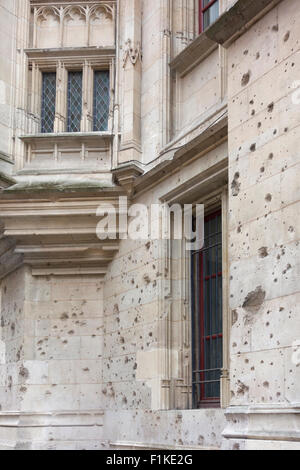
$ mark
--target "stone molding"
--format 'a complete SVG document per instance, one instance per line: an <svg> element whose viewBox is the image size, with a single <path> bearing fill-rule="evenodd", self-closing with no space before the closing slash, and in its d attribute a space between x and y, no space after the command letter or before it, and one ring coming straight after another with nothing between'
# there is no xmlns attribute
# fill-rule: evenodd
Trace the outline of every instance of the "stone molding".
<svg viewBox="0 0 300 470"><path fill-rule="evenodd" d="M46 2L31 2L34 16L33 43L33 47L37 47L37 42L38 26L40 22L46 20L49 15L53 16L59 22L60 36L60 45L63 46L64 42L64 35L65 23L69 18L73 19L79 17L85 22L86 28L86 44L88 47L90 40L90 23L93 18L98 20L114 22L116 6L116 2L111 0L105 0L107 1L87 2Z"/></svg>

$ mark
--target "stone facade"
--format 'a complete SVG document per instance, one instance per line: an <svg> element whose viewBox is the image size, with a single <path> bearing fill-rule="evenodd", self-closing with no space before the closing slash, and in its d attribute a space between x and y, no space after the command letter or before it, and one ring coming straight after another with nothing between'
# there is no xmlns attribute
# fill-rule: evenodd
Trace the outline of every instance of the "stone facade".
<svg viewBox="0 0 300 470"><path fill-rule="evenodd" d="M199 35L199 2L195 0L118 0L78 1L0 0L0 276L1 280L0 371L0 449L300 449L300 369L299 158L297 150L300 102L299 13L298 0L219 0L220 17ZM124 212L118 198L128 196L130 204L182 204L203 203L208 211L218 207L222 212L223 310L223 360L220 407L194 409L192 397L192 306L190 256L183 241L125 239L122 235ZM110 98L107 131L93 132L93 71L108 70ZM81 69L83 80L80 132L66 132L68 71ZM42 73L56 71L55 119L53 133L41 133ZM117 211L117 239L99 240L96 231L101 216L97 210L102 203Z"/></svg>

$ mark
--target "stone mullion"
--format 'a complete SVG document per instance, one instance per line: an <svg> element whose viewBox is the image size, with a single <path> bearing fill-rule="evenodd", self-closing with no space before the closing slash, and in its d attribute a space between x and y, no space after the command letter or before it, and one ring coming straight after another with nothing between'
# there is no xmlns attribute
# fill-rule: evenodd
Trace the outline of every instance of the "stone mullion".
<svg viewBox="0 0 300 470"><path fill-rule="evenodd" d="M67 71L64 64L62 62L58 62L56 71L57 75L56 99L56 108L54 126L54 132L57 133L64 132L66 129L67 102Z"/></svg>
<svg viewBox="0 0 300 470"><path fill-rule="evenodd" d="M32 64L31 91L31 113L34 115L36 124L34 132L38 132L40 123L41 105L41 73L39 69L39 67L34 61Z"/></svg>
<svg viewBox="0 0 300 470"><path fill-rule="evenodd" d="M86 60L83 66L83 89L82 104L83 104L82 108L81 131L84 132L92 132L93 128L93 70L91 64Z"/></svg>

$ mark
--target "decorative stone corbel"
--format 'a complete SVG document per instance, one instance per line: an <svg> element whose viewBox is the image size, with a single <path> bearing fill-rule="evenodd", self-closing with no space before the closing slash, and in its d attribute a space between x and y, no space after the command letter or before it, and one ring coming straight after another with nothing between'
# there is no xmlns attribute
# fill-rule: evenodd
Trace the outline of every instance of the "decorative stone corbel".
<svg viewBox="0 0 300 470"><path fill-rule="evenodd" d="M138 60L142 61L142 50L140 42L138 42L134 44L131 39L128 39L125 44L123 60L123 67L124 69L128 60L129 59L133 66L136 64Z"/></svg>
<svg viewBox="0 0 300 470"><path fill-rule="evenodd" d="M134 183L137 177L141 176L144 172L140 166L135 163L131 162L119 166L112 170L115 180L120 186L124 188L129 198L133 197L134 191Z"/></svg>

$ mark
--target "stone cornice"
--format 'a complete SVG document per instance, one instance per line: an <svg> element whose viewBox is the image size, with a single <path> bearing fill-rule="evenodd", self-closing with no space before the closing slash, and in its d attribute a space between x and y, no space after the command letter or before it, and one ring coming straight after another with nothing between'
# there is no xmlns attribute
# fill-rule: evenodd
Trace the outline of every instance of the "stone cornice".
<svg viewBox="0 0 300 470"><path fill-rule="evenodd" d="M205 32L208 38L226 48L241 35L251 26L273 8L283 0L238 0L231 8L220 16L218 20L209 27Z"/></svg>
<svg viewBox="0 0 300 470"><path fill-rule="evenodd" d="M32 275L83 275L96 274L104 277L108 266L118 249L118 238L119 228L116 224L116 238L100 240L97 235L97 226L105 215L98 212L99 207L107 207L118 215L120 211L119 204L120 188L114 187L105 187L102 191L95 188L86 189L81 192L76 189L62 193L55 188L46 192L40 191L19 191L15 189L4 191L0 201L0 219L3 224L0 248L0 278L23 264L29 265L32 269Z"/></svg>
<svg viewBox="0 0 300 470"><path fill-rule="evenodd" d="M54 60L58 60L62 59L69 62L81 60L90 60L99 61L101 58L106 60L115 57L115 47L99 47L93 46L91 47L69 47L61 48L41 49L35 48L29 49L25 49L24 53L25 52L30 60L30 61L45 62L50 62Z"/></svg>
<svg viewBox="0 0 300 470"><path fill-rule="evenodd" d="M134 183L134 194L140 194L155 185L160 181L167 178L174 172L176 172L181 165L196 158L210 149L218 145L227 139L228 129L227 114L223 112L218 118L210 124L201 132L184 144L175 144L166 150L166 155L161 157L159 163L150 170L137 178Z"/></svg>
<svg viewBox="0 0 300 470"><path fill-rule="evenodd" d="M178 72L182 77L200 63L216 49L219 44L226 48L249 28L253 23L257 21L271 9L283 0L238 0L229 10L225 12L210 26L203 32L187 47L171 61L170 66L172 70Z"/></svg>

